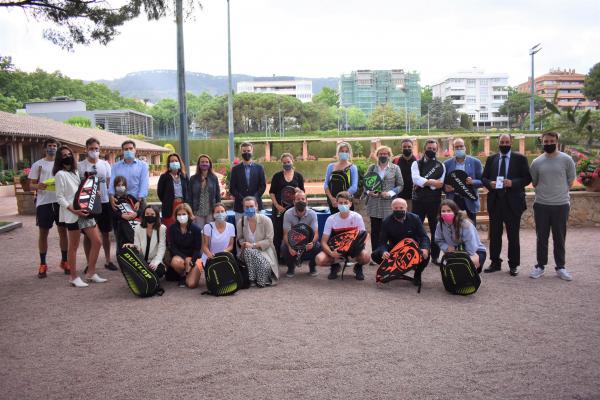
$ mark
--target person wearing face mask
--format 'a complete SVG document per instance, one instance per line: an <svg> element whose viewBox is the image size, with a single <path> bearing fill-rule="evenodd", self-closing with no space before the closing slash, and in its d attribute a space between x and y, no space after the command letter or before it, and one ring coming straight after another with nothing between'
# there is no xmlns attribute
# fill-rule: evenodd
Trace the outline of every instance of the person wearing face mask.
<svg viewBox="0 0 600 400"><path fill-rule="evenodd" d="M302 253L301 260L309 260L309 272L310 276L317 276L315 257L320 251L320 244L318 240L318 220L317 215L314 210L308 208L306 195L303 190L297 189L294 198L294 206L286 211L283 217L281 254L288 269L286 275L289 279L295 276L295 261L298 253L289 245L288 238L288 233L293 226L302 223L312 227L314 232L314 236L311 242L307 245L305 251Z"/></svg>
<svg viewBox="0 0 600 400"><path fill-rule="evenodd" d="M53 169L55 177L56 195L57 201L60 206L59 221L65 223L68 233L68 260L70 276L69 282L72 286L80 288L87 287L89 282L102 283L107 281L96 273L96 264L101 244L100 235L94 219L90 218L88 210L75 210L73 203L80 184L80 180L77 170L77 163L70 148L62 145L58 150ZM87 266L83 280L77 275L76 268L77 253L81 233L87 236L90 242L90 248L87 257Z"/></svg>
<svg viewBox="0 0 600 400"><path fill-rule="evenodd" d="M275 173L272 178L269 193L273 204L271 218L273 223L274 235L274 243L278 258L282 258L280 252L282 240L283 224L284 214L290 205L284 207L282 200L282 190L286 187L290 187L297 188L304 191L304 179L302 175L294 169L293 163L294 161L293 156L289 153L283 153L280 158L282 165L282 170Z"/></svg>
<svg viewBox="0 0 600 400"><path fill-rule="evenodd" d="M86 158L82 161L78 163L78 171L81 179L85 178L86 173L93 173L98 177L99 183L99 190L101 198L102 208L101 214L94 216L98 227L101 233L105 259L104 267L109 270L114 271L118 270L117 266L111 262L111 243L109 233L112 231L113 211L110 205L108 187L110 186L111 172L111 168L109 163L100 159L100 141L93 137L86 140ZM88 255L90 246L89 240L85 236L84 241L84 251Z"/></svg>
<svg viewBox="0 0 600 400"><path fill-rule="evenodd" d="M259 164L254 162L252 158L253 154L253 145L249 142L245 142L240 145L241 154L243 161L237 165L233 166L231 170L229 191L234 198L234 210L236 214L236 225L244 214L243 199L249 196L253 196L256 200L257 206L257 211L263 210L263 207L261 198L266 189L266 179L263 167Z"/></svg>
<svg viewBox="0 0 600 400"><path fill-rule="evenodd" d="M508 245L508 258L509 272L511 276L517 276L520 263L520 241L519 236L521 216L526 208L525 189L531 182L531 177L527 159L524 155L511 151L512 137L508 134L503 134L498 137L499 152L487 158L482 176L482 182L488 190L487 207L490 223L489 227L490 249L490 265L484 269L485 273L500 271L502 260L500 256L502 245L503 226L506 226Z"/></svg>
<svg viewBox="0 0 600 400"><path fill-rule="evenodd" d="M371 240L372 250L379 247L379 238L382 220L392 213L391 204L394 197L402 192L404 184L400 168L396 165L390 162L392 154L391 149L387 146L380 146L375 153L377 160L377 164L371 164L367 169L366 173L376 172L383 181L381 191L376 192L370 191L366 191L366 205L371 224Z"/></svg>
<svg viewBox="0 0 600 400"><path fill-rule="evenodd" d="M414 185L413 196L413 204L412 209L414 213L418 215L422 222L427 218L429 227L431 234L431 256L433 263L438 264L439 249L434 242L435 229L437 225L438 213L441 200L443 184L446 173L445 166L437 160L438 142L433 139L427 139L425 146L424 156L419 160L412 163L411 170Z"/></svg>
<svg viewBox="0 0 600 400"><path fill-rule="evenodd" d="M273 243L273 228L271 219L264 215L258 213L258 206L254 196L248 196L243 199L244 215L237 223L237 238L240 251L239 259L247 266L250 283L255 285L260 288L270 285L275 285L279 278L279 273L276 253Z"/></svg>
<svg viewBox="0 0 600 400"><path fill-rule="evenodd" d="M111 177L121 176L125 177L128 183L128 194L132 195L136 200L134 206L135 212L143 208L143 204L148 194L149 182L149 173L147 163L136 158L136 146L134 141L130 139L123 142L121 146L123 153L123 160L117 162L112 166ZM109 191L111 207L115 210L116 206L114 196L115 194L113 185L109 185Z"/></svg>
<svg viewBox="0 0 600 400"><path fill-rule="evenodd" d="M125 244L126 247L134 246L147 262L149 267L155 274L159 278L165 275L166 269L163 260L166 250L166 233L167 229L165 225L160 223L159 210L154 206L146 206L142 212L142 216L141 223L134 228L134 240L132 244Z"/></svg>
<svg viewBox="0 0 600 400"><path fill-rule="evenodd" d="M436 243L444 253L450 253L458 250L461 246L465 252L468 253L478 273L480 273L486 258L486 248L481 242L475 225L468 220L464 211L461 211L456 203L451 200L445 200L441 202L440 211L440 221L437 227L435 237Z"/></svg>
<svg viewBox="0 0 600 400"><path fill-rule="evenodd" d="M347 192L352 196L355 194L358 189L358 184L359 176L357 167L352 162L352 148L350 144L346 142L340 142L337 146L336 152L337 156L337 161L329 164L326 170L324 185L324 189L326 194L331 215L338 212L337 202L336 198L338 193L332 192L330 188L330 180L334 172L341 172L346 181ZM355 208L351 205L351 211Z"/></svg>
<svg viewBox="0 0 600 400"><path fill-rule="evenodd" d="M232 223L227 222L227 214L225 206L220 203L216 203L212 209L212 218L215 222L209 222L203 227L202 254L201 258L203 266L218 253L223 252L227 252L232 253L235 245L235 228ZM186 280L187 287L194 288L198 287L202 271L198 268L192 268L188 274Z"/></svg>
<svg viewBox="0 0 600 400"><path fill-rule="evenodd" d="M456 138L453 142L454 153L455 157L447 159L444 163L447 175L456 170L463 170L468 176L466 184L475 189L476 200L465 198L455 193L453 187L447 184L443 186L446 193L446 198L454 201L460 209L465 211L470 219L476 224L476 215L480 210L479 194L477 189L483 186L482 179L482 167L481 162L477 158L467 155L464 140L460 138Z"/></svg>
<svg viewBox="0 0 600 400"><path fill-rule="evenodd" d="M53 170L56 154L60 143L52 138L48 138L43 143L43 148L45 152L45 157L37 161L32 165L28 177L31 189L36 191L36 224L38 227L38 242L40 263L38 269L38 279L46 278L48 266L46 259L48 247L48 237L50 229L56 224L58 233L61 252L61 261L59 265L65 274L69 274L68 257L68 249L67 230L65 224L59 221L59 213L60 207L57 201L55 191L48 190L44 182L54 177Z"/></svg>
<svg viewBox="0 0 600 400"><path fill-rule="evenodd" d="M358 213L351 210L352 196L347 192L339 192L336 198L336 202L338 206L339 212L331 215L327 219L324 228L321 241L321 251L316 257L316 264L319 266L330 266L330 273L327 278L331 280L337 279L341 266L339 263L343 258L338 252L331 249L328 244L329 237L341 231L350 228L356 228L360 231L366 230L362 216ZM356 280L364 280L363 265L370 263L370 254L366 247L359 254L355 259L356 263L354 267L354 271ZM369 241L368 234L365 242Z"/></svg>
<svg viewBox="0 0 600 400"><path fill-rule="evenodd" d="M555 271L558 277L567 281L571 281L572 277L565 267L565 243L570 206L570 196L569 192L576 176L576 168L572 157L558 150L559 135L555 132L544 132L541 137L544 153L533 160L530 171L535 192L535 198L533 207L536 231L536 248L537 262L530 274L530 278L537 279L543 276L548 260L548 241L551 230L554 248Z"/></svg>
<svg viewBox="0 0 600 400"><path fill-rule="evenodd" d="M135 211L133 205L137 202L136 198L129 194L127 189L128 183L125 177L118 176L113 179L113 187L115 192L114 201L116 208L113 212L113 227L116 240L117 249L119 249L125 244L129 244L134 242L134 227L139 224L139 220L141 215L141 210Z"/></svg>
<svg viewBox="0 0 600 400"><path fill-rule="evenodd" d="M166 279L170 281L178 281L179 287L186 287L186 279L191 270L196 269L202 270L202 263L201 259L202 251L202 232L201 228L192 223L194 218L192 210L188 204L183 203L174 208L173 215L176 220L168 229L168 247L172 257L166 273Z"/></svg>
<svg viewBox="0 0 600 400"><path fill-rule="evenodd" d="M162 204L163 223L168 227L175 222L173 215L173 210L180 204L184 203L187 195L188 185L188 179L185 173L185 168L180 156L176 153L168 155L167 162L167 166L166 170L159 178L157 185L157 194Z"/></svg>
<svg viewBox="0 0 600 400"><path fill-rule="evenodd" d="M221 198L219 181L212 168L212 160L208 155L203 154L198 157L197 164L196 173L190 177L188 185L186 201L191 207L195 216L194 223L202 228L209 222L213 221L213 209L216 204L221 202Z"/></svg>
<svg viewBox="0 0 600 400"><path fill-rule="evenodd" d="M397 198L392 201L392 214L387 217L383 220L379 241L379 247L373 251L372 258L378 264L390 257L390 250L394 248L401 240L409 238L415 241L418 245L423 257L422 263L415 268L414 278L413 282L416 286L420 285L422 272L429 262L429 255L431 244L430 239L425 231L423 224L418 216L408 211L408 206L406 200L402 198Z"/></svg>
<svg viewBox="0 0 600 400"><path fill-rule="evenodd" d="M402 139L401 146L402 154L394 159L393 163L399 166L402 174L403 184L403 189L398 195L398 197L405 199L408 205L408 210L412 210L412 197L413 185L411 168L413 163L418 160L416 158L413 154L413 143L411 139Z"/></svg>

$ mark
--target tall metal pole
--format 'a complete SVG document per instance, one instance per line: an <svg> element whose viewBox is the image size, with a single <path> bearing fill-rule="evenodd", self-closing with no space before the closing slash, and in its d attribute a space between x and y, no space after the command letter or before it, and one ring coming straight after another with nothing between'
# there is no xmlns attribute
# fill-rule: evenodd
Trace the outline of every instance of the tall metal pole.
<svg viewBox="0 0 600 400"><path fill-rule="evenodd" d="M180 150L183 163L189 172L189 159L188 136L187 110L186 99L185 73L184 50L183 27L183 11L182 0L176 0L176 13L177 35L177 68L178 90L179 113L180 131Z"/></svg>
<svg viewBox="0 0 600 400"><path fill-rule="evenodd" d="M534 65L534 55L542 49L538 47L542 44L538 42L538 44L532 47L529 52L531 56L531 86L530 109L530 126L529 130L534 132L535 126L534 128L535 111L534 107L535 89Z"/></svg>
<svg viewBox="0 0 600 400"><path fill-rule="evenodd" d="M232 83L231 60L231 45L230 22L230 2L231 1L227 0L227 23L228 45L228 140L229 156L229 160L232 165L235 157L234 133L233 112L233 94Z"/></svg>

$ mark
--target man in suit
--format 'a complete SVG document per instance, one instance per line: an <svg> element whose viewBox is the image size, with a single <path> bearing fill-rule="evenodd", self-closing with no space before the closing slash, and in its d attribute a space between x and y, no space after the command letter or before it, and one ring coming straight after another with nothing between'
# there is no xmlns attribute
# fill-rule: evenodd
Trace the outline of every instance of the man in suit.
<svg viewBox="0 0 600 400"><path fill-rule="evenodd" d="M512 137L507 134L502 134L499 138L499 152L487 158L482 177L482 182L489 191L487 202L488 211L490 219L490 254L491 264L483 271L487 273L500 271L502 260L500 256L502 242L503 226L506 226L508 245L508 262L511 276L517 276L520 263L520 250L519 235L521 215L526 208L525 195L525 187L532 182L527 159L524 155L511 151Z"/></svg>
<svg viewBox="0 0 600 400"><path fill-rule="evenodd" d="M458 205L460 209L465 211L470 219L476 224L476 215L480 210L480 206L479 195L477 189L483 186L481 179L482 175L482 167L481 162L477 158L467 155L464 140L460 138L456 138L453 142L455 157L449 159L444 162L447 175L453 171L458 170L464 171L468 176L466 184L475 190L477 199L473 200L463 197L455 193L451 185L445 185L446 198L452 200Z"/></svg>
<svg viewBox="0 0 600 400"><path fill-rule="evenodd" d="M240 150L243 162L233 167L231 171L230 184L230 193L234 198L234 210L236 214L236 224L244 216L243 199L248 196L255 197L259 211L263 209L261 198L266 188L266 179L263 167L252 160L253 152L253 143L245 142L240 145Z"/></svg>

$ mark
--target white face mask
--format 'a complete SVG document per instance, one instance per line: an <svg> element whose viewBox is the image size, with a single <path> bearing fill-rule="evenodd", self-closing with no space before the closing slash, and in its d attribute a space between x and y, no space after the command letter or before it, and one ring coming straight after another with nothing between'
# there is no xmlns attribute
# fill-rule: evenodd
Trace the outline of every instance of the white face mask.
<svg viewBox="0 0 600 400"><path fill-rule="evenodd" d="M179 215L178 214L177 219L180 224L186 224L188 221L188 215L186 214L184 215Z"/></svg>
<svg viewBox="0 0 600 400"><path fill-rule="evenodd" d="M89 151L88 153L88 157L95 160L99 158L100 152L98 151Z"/></svg>
<svg viewBox="0 0 600 400"><path fill-rule="evenodd" d="M127 189L126 190L126 186L117 186L115 189L118 194L125 194Z"/></svg>

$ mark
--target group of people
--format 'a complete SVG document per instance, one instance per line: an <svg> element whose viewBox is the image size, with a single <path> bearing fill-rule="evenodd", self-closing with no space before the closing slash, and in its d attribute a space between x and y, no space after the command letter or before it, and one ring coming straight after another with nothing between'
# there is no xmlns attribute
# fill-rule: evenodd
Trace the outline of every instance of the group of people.
<svg viewBox="0 0 600 400"><path fill-rule="evenodd" d="M531 278L541 278L548 263L548 241L551 230L553 236L555 267L558 276L565 280L573 279L566 268L565 241L569 211L569 190L575 178L575 165L572 158L559 150L559 134L548 131L541 136L544 152L529 165L526 157L512 150L512 136L503 133L498 139L498 152L487 158L484 168L477 158L467 155L464 140L454 139L454 156L441 163L438 159L438 141L427 139L421 158L416 159L412 139L401 141L400 155L394 159L391 147L381 145L374 153L375 161L365 173L379 175L381 186L376 190L365 189L361 199L355 199L360 184L358 168L352 161L352 146L345 142L338 143L335 159L326 169L324 187L331 215L327 219L320 236L317 214L308 207L303 175L295 169L293 155L285 152L280 158L282 169L272 176L269 193L272 203L271 217L264 214L262 200L267 184L263 167L253 160L253 145L246 141L239 146L242 161L231 169L229 191L233 199L234 223L228 222L227 209L221 201L221 190L210 155L202 154L197 158L195 174L188 176L180 156L175 153L168 155L166 170L158 179L157 191L161 208L146 204L149 184L148 164L136 157L135 141L127 140L122 143L122 160L112 165L100 158L100 142L94 138L87 139L85 160L78 161L70 148L50 138L43 143L45 156L32 165L29 177L36 192L36 203L40 262L37 277L46 278L47 268L48 232L56 223L62 257L60 265L75 288L107 281L98 274L96 264L103 247L106 270L118 270L112 261L110 231L114 232L118 250L124 247L135 247L157 276L178 282L180 287L198 287L205 265L219 252L231 252L247 267L250 282L258 287L275 285L279 279L279 262L287 266L286 277L294 278L299 259L307 262L310 276L318 275L317 266L329 266L329 279L337 279L345 256L329 245L329 237L350 228L366 231L364 218L353 209L355 201L364 201L371 228L365 239L369 244L352 256L355 278L364 281L363 267L371 263L378 264L391 256L390 251L404 238L414 239L422 254L422 262L415 270L413 282L420 285L422 271L430 262L440 265L440 253L467 251L478 272L492 273L502 269L500 254L504 227L508 238L508 268L510 275L517 276L520 263L520 219L526 207L525 188L532 182L535 192L534 212L537 238L537 262L530 274ZM98 178L101 211L94 215L74 207L74 199L82 179L92 174ZM488 189L487 208L489 214L490 264L484 269L487 252L478 235L476 225L480 205L478 188ZM288 232L297 224L309 225L314 233L301 253L288 242ZM465 183L476 196L465 197L446 182L445 176L459 169L468 175ZM82 232L86 261L83 276L77 274L77 253ZM344 190L334 193L329 182L334 174L348 180ZM52 177L55 181L54 192L47 183ZM429 227L429 236L423 226L426 219Z"/></svg>

